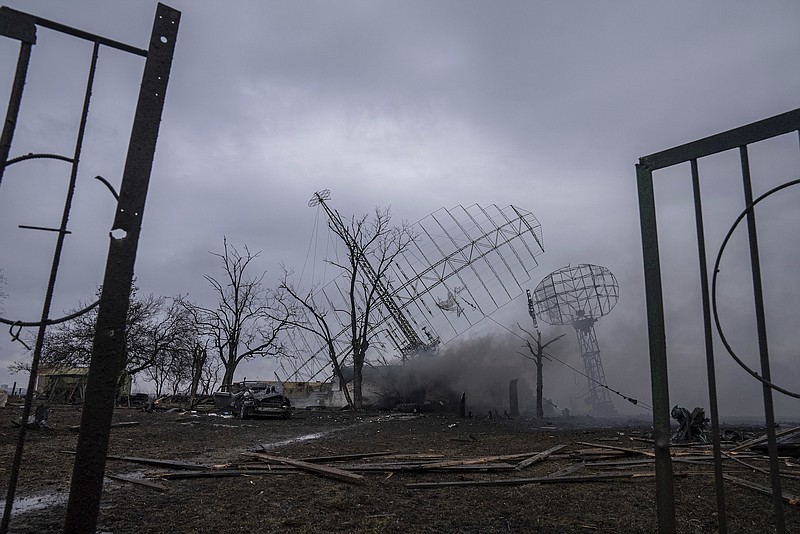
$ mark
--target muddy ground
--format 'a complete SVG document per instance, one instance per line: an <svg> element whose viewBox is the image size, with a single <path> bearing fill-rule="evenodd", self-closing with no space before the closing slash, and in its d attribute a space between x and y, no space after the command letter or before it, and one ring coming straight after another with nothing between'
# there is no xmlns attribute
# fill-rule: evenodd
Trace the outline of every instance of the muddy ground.
<svg viewBox="0 0 800 534"><path fill-rule="evenodd" d="M119 533L168 532L507 532L657 532L653 464L633 466L583 466L570 476L634 472L642 476L604 481L498 486L464 486L416 489L406 485L427 482L474 481L543 477L583 462L581 442L647 449L648 425L641 423L615 424L573 419L538 420L527 418L460 419L454 414L401 414L386 412L358 414L336 411L297 411L291 420L237 420L204 413L150 412L121 408L115 411L114 421L140 423L113 429L109 454L200 463L206 465L238 464L250 461L240 453L256 450L294 459L382 452L396 455L327 462L339 465L434 461L541 452L560 444L567 446L544 461L520 470L483 471L480 464L460 470L362 470L363 482L347 482L318 475L275 468L244 476L188 479L151 479L169 470L110 459L106 472L156 482L163 490L106 479L97 531ZM77 406L54 406L49 420L50 430L29 431L17 495L20 506L11 519L11 532L61 531L72 466L70 452L75 448L80 412ZM718 530L711 463L675 463L675 489L679 532L713 532ZM752 490L726 484L726 506L730 532L771 532L772 500ZM4 497L18 430L10 423L22 410L11 405L0 410L0 472ZM740 465L732 465L725 472L768 486L766 476ZM800 507L785 505L788 532L800 532ZM783 492L800 495L800 479L784 479ZM489 461L514 466L519 458ZM609 461L646 458L621 454ZM752 464L767 469L766 460L747 459ZM796 475L800 469L785 467Z"/></svg>

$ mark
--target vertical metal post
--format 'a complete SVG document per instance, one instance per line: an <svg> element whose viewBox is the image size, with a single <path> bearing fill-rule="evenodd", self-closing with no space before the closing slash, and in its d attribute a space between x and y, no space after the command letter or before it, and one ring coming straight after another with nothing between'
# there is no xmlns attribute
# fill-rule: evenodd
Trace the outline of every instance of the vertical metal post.
<svg viewBox="0 0 800 534"><path fill-rule="evenodd" d="M1 184L9 154L18 116L30 58L32 47L36 42L36 28L32 17L3 8L0 11L0 34L21 40L17 65L2 133L0 137L0 184Z"/></svg>
<svg viewBox="0 0 800 534"><path fill-rule="evenodd" d="M697 159L691 159L691 168L695 213L702 302L708 386L712 429L712 438L715 475L715 488L717 504L719 530L720 534L725 534L727 530L727 520L725 504L724 488L717 394L711 316L708 270L707 263L703 216L698 165Z"/></svg>
<svg viewBox="0 0 800 534"><path fill-rule="evenodd" d="M740 153L742 176L744 189L745 205L751 208L746 215L748 231L755 312L756 312L757 333L762 377L767 381L772 381L770 370L768 345L758 242L756 225L755 212L752 208L753 197L747 146L740 146ZM781 487L777 448L772 390L768 385L762 383L765 412L766 431L768 439L768 448L775 523L776 531L780 533L786 532Z"/></svg>
<svg viewBox="0 0 800 534"><path fill-rule="evenodd" d="M99 307L93 348L64 528L65 532L95 532L99 510L110 431L118 380L125 363L126 320L142 219L178 28L181 12L158 3L137 105L110 243Z"/></svg>
<svg viewBox="0 0 800 534"><path fill-rule="evenodd" d="M645 282L653 406L654 445L656 470L656 494L659 531L663 533L676 533L672 461L670 454L670 413L663 301L652 172L649 166L641 163L636 165Z"/></svg>

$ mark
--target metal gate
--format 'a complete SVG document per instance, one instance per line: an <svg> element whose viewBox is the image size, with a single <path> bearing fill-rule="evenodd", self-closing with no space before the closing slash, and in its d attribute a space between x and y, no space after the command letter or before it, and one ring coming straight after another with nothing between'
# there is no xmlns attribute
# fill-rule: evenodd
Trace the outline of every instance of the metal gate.
<svg viewBox="0 0 800 534"><path fill-rule="evenodd" d="M668 386L665 319L654 188L654 172L686 162L690 162L701 290L706 362L712 429L716 497L720 532L727 532L714 351L715 338L712 321L716 327L718 339L734 359L752 376L762 384L769 456L771 491L774 509L774 526L778 532L786 532L779 470L773 401L773 391L800 399L799 393L784 389L772 383L761 271L761 259L755 213L756 206L763 200L800 182L795 180L784 183L754 199L748 145L793 132L800 132L800 108L789 112L640 158L636 166L643 253L654 419L654 431L656 462L656 490L659 527L662 532L676 532L672 463L670 453L670 406ZM742 220L746 220L760 365L760 373L748 368L728 343L721 328L717 312L716 283L720 258L733 232ZM738 150L745 204L721 244L711 279L708 271L698 159L730 150Z"/></svg>
<svg viewBox="0 0 800 534"><path fill-rule="evenodd" d="M8 531L24 446L28 417L31 412L35 383L46 327L79 315L99 304L97 322L64 531L94 532L98 515L117 379L124 366L124 333L134 266L146 197L181 13L163 4L158 4L147 51L39 17L4 7L0 8L0 35L20 42L20 49L0 143L0 184L6 167L35 159L53 159L70 164L70 176L60 226L56 228L26 226L26 228L56 233L56 245L40 321L25 322L0 318L0 322L16 327L39 327L31 363L30 378L14 458L11 466L5 507L0 532ZM100 46L112 48L146 58L119 194L101 177L118 201L112 229L100 301L71 316L51 319L50 309L71 209ZM73 155L68 156L55 154L29 154L9 159L33 48L40 27L94 43L93 50Z"/></svg>

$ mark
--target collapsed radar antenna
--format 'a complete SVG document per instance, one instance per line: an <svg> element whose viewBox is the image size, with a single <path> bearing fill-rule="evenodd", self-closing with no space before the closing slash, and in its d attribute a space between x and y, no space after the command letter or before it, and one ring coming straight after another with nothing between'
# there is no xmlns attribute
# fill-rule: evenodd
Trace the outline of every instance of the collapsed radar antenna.
<svg viewBox="0 0 800 534"><path fill-rule="evenodd" d="M580 264L574 267L568 265L551 273L541 281L534 291L534 299L539 318L550 325L571 325L576 331L584 372L588 380L588 394L585 400L593 415L609 417L618 415L606 389L606 382L594 325L601 317L609 313L617 303L619 292L617 280L607 268L591 264Z"/></svg>
<svg viewBox="0 0 800 534"><path fill-rule="evenodd" d="M385 349L382 354L375 354L382 363L398 356L402 362L421 355L434 355L438 347L461 334L518 296L522 291L522 284L530 279L530 273L538 264L535 257L544 252L541 225L531 212L512 205L506 206L472 204L466 207L440 208L411 226L412 239L407 250L394 259L385 279L376 284L381 303L375 310L373 347ZM306 338L297 343L288 339L288 344L307 356L298 362L292 376L309 381L328 369L325 348L306 347ZM337 277L315 292L315 298L329 310L336 310L347 289L338 285L342 282ZM308 204L312 207L322 206L333 229L343 224L340 214L328 205L330 191L326 189L314 193ZM343 358L348 356L350 349L346 341L349 326L340 322L332 340L339 348ZM367 278L375 276L367 260L358 266ZM347 232L341 231L343 241L349 239Z"/></svg>

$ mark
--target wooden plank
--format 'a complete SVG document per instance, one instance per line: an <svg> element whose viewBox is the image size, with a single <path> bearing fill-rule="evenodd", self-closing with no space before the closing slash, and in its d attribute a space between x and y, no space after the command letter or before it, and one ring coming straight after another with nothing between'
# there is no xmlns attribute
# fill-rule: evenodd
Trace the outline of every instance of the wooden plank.
<svg viewBox="0 0 800 534"><path fill-rule="evenodd" d="M582 445L596 448L613 450L618 451L625 452L631 454L641 455L651 457L655 457L655 453L650 451L640 449L636 449L614 446L610 445L598 444L583 442L577 442L578 445Z"/></svg>
<svg viewBox="0 0 800 534"><path fill-rule="evenodd" d="M118 481L123 482L139 485L153 489L163 492L167 491L166 487L162 485L148 481L139 479L135 479L118 475L115 475L106 473L105 476L110 479Z"/></svg>
<svg viewBox="0 0 800 534"><path fill-rule="evenodd" d="M255 458L265 462L274 462L293 466L299 469L346 482L351 482L364 483L364 477L360 475L329 466L320 465L293 459L275 456L263 453L246 452L242 455Z"/></svg>
<svg viewBox="0 0 800 534"><path fill-rule="evenodd" d="M483 463L479 464L468 464L445 466L434 469L423 469L424 466L419 465L375 464L359 464L340 466L339 467L348 471L355 472L408 472L431 471L440 471L444 472L449 471L509 471L514 469L515 464L503 463Z"/></svg>
<svg viewBox="0 0 800 534"><path fill-rule="evenodd" d="M306 473L287 466L282 466L271 469L226 469L211 471L204 470L200 471L174 471L149 475L155 478L172 480L175 479L219 478L245 476L259 476L277 474L290 474L305 475Z"/></svg>
<svg viewBox="0 0 800 534"><path fill-rule="evenodd" d="M423 464L420 466L420 470L440 469L440 468L493 462L498 461L516 460L529 457L532 453L525 453L521 454L500 455L448 460L434 463Z"/></svg>
<svg viewBox="0 0 800 534"><path fill-rule="evenodd" d="M193 463L170 460L164 460L148 458L108 455L106 459L111 460L124 461L128 462L167 468L184 469L190 469L194 470L203 469L209 469L210 466ZM74 451L65 451L63 453L75 455Z"/></svg>
<svg viewBox="0 0 800 534"><path fill-rule="evenodd" d="M616 473L612 474L605 474L559 477L519 478L511 479L468 481L456 481L421 483L410 483L405 486L410 489L427 489L447 487L478 486L514 486L532 484L577 483L600 482L624 479L649 478L656 476L652 473Z"/></svg>
<svg viewBox="0 0 800 534"><path fill-rule="evenodd" d="M301 461L314 463L321 462L334 462L348 460L352 460L373 457L392 456L396 451L381 451L383 452L361 453L328 456L310 457L302 458Z"/></svg>
<svg viewBox="0 0 800 534"><path fill-rule="evenodd" d="M515 468L516 470L520 470L525 468L529 466L542 461L554 453L557 452L566 447L565 443L550 448L544 451L534 455L518 463Z"/></svg>

